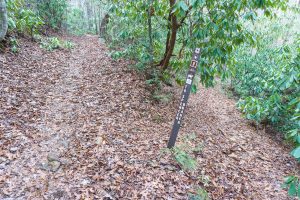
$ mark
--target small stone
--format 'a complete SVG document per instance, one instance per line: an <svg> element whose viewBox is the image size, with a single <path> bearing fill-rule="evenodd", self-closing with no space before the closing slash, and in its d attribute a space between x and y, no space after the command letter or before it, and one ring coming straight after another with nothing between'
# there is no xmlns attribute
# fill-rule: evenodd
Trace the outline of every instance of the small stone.
<svg viewBox="0 0 300 200"><path fill-rule="evenodd" d="M61 159L60 160L61 164L64 165L69 165L71 162L69 159L63 158Z"/></svg>
<svg viewBox="0 0 300 200"><path fill-rule="evenodd" d="M63 147L68 148L69 146L69 142L66 140L62 140L61 143Z"/></svg>
<svg viewBox="0 0 300 200"><path fill-rule="evenodd" d="M48 163L44 163L44 162L40 164L39 167L40 169L48 171L49 170L50 170Z"/></svg>
<svg viewBox="0 0 300 200"><path fill-rule="evenodd" d="M49 153L51 154L48 154L47 159L49 162L58 161L59 161L59 156L53 153Z"/></svg>
<svg viewBox="0 0 300 200"><path fill-rule="evenodd" d="M8 160L6 158L1 156L0 159L0 164L3 163L4 163Z"/></svg>
<svg viewBox="0 0 300 200"><path fill-rule="evenodd" d="M92 145L92 143L88 142L86 143L86 147L91 147Z"/></svg>
<svg viewBox="0 0 300 200"><path fill-rule="evenodd" d="M104 144L104 141L102 137L97 137L95 143L98 145Z"/></svg>
<svg viewBox="0 0 300 200"><path fill-rule="evenodd" d="M65 193L64 191L60 190L57 191L52 194L52 195L54 198L55 199L62 199L64 197Z"/></svg>
<svg viewBox="0 0 300 200"><path fill-rule="evenodd" d="M60 169L61 163L58 161L51 161L53 162L49 162L50 169L53 173L54 172L58 171L59 167Z"/></svg>
<svg viewBox="0 0 300 200"><path fill-rule="evenodd" d="M90 180L86 179L82 180L81 183L82 185L86 185L90 184Z"/></svg>
<svg viewBox="0 0 300 200"><path fill-rule="evenodd" d="M18 148L17 147L13 147L8 150L12 153L16 153L18 150Z"/></svg>

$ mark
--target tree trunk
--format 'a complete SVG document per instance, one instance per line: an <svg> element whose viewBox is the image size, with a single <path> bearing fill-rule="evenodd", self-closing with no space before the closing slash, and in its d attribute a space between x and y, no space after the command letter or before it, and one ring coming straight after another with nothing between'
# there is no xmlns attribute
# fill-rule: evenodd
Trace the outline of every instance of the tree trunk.
<svg viewBox="0 0 300 200"><path fill-rule="evenodd" d="M100 29L100 37L105 39L106 35L106 29L107 25L109 22L109 16L110 18L109 14L105 14L105 15L101 22Z"/></svg>
<svg viewBox="0 0 300 200"><path fill-rule="evenodd" d="M4 38L6 34L8 27L7 18L6 1L4 0L0 0L0 40L1 42Z"/></svg>
<svg viewBox="0 0 300 200"><path fill-rule="evenodd" d="M152 29L152 21L151 17L152 13L151 14L152 10L152 4L153 0L149 0L148 3L149 4L148 11L148 26L149 42L149 46L150 62L150 66L153 66L153 44Z"/></svg>
<svg viewBox="0 0 300 200"><path fill-rule="evenodd" d="M92 19L91 18L92 14L91 7L89 2L86 2L87 16L88 29L89 31L93 31L92 27L93 27Z"/></svg>
<svg viewBox="0 0 300 200"><path fill-rule="evenodd" d="M163 62L164 62L164 58L166 57L168 51L167 51L169 48L169 44L171 32L170 30L171 28L171 15L169 15L168 20L169 25L168 26L168 31L166 40L165 49L164 57L163 58L158 65L158 66L162 66Z"/></svg>
<svg viewBox="0 0 300 200"><path fill-rule="evenodd" d="M169 30L170 36L168 33L166 44L166 48L163 60L162 61L162 71L163 71L167 69L169 65L170 59L174 50L174 49L176 42L178 28L179 28L177 19L176 15L171 13L172 11L172 9L176 2L175 0L170 0L170 14L169 21L170 27L169 25Z"/></svg>
<svg viewBox="0 0 300 200"><path fill-rule="evenodd" d="M96 11L96 7L95 5L93 10L94 12L93 13L94 17L95 31L96 35L98 35L98 29L97 16Z"/></svg>
<svg viewBox="0 0 300 200"><path fill-rule="evenodd" d="M98 15L99 13L98 20L98 24L99 34L99 38L101 35L101 25L102 11L100 6L99 4L98 10L99 8L99 12Z"/></svg>

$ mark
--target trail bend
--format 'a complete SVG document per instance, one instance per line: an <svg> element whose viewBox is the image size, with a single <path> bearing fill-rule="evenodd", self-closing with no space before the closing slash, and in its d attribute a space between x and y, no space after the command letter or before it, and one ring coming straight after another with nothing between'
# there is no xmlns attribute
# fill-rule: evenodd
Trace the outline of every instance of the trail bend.
<svg viewBox="0 0 300 200"><path fill-rule="evenodd" d="M203 151L197 155L198 168L196 172L188 173L182 171L172 157L163 153L178 105L180 89L170 88L175 97L170 104L154 104L150 99L150 94L146 88L143 77L128 68L129 62L121 60L115 61L109 57L107 48L95 36L71 37L76 46L72 51L60 50L48 52L27 41L21 41L24 47L18 55L5 54L0 56L0 145L0 199L188 199L188 193L194 193L197 187L203 187L201 176L209 176L209 183L205 188L210 194L211 199L225 200L229 199L278 200L288 199L287 194L280 187L284 176L294 173L297 164L289 155L289 150L277 142L272 135L256 131L235 107L235 101L227 98L218 88L205 89L201 87L197 94L191 95L183 125L179 138L179 143L186 135L196 134L195 142L203 143Z"/></svg>

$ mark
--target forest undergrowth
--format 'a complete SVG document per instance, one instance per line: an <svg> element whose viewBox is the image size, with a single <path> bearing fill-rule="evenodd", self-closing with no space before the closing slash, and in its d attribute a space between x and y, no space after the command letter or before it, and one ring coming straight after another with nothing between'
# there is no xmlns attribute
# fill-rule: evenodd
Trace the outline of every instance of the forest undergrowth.
<svg viewBox="0 0 300 200"><path fill-rule="evenodd" d="M166 151L166 144L177 106L180 89L165 87L166 91L173 92L173 98L169 102L153 103L149 92L146 88L144 76L128 69L129 61L113 60L108 56L108 49L94 36L64 38L74 43L74 49L68 50L60 49L50 52L41 48L38 44L23 40L19 54L9 54L1 55L1 71L0 76L2 85L0 102L1 106L0 129L1 133L0 194L1 199L11 198L20 199L28 198L49 199L59 198L64 199L136 199L162 198L185 199L209 198L214 199L288 199L287 194L281 187L283 177L295 173L297 163L289 155L288 149L278 144L274 137L256 129L244 119L236 108L234 100L230 100L216 88L207 89L200 87L198 93L191 96L185 120L180 135L179 148L173 153Z"/></svg>
<svg viewBox="0 0 300 200"><path fill-rule="evenodd" d="M279 199L300 198L299 163L300 157L300 2L296 0L249 1L173 0L168 1L144 0L129 1L123 0L46 0L42 1L24 0L0 0L0 199L167 199ZM186 74L195 48L200 48L200 57L191 86L192 93L175 148L167 150L166 145L180 98L180 89L186 82Z"/></svg>

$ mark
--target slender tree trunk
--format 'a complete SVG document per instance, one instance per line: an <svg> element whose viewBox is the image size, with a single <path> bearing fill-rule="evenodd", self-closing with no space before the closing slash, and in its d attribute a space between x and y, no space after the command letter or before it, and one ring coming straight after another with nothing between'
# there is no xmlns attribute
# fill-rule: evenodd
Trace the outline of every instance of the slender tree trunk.
<svg viewBox="0 0 300 200"><path fill-rule="evenodd" d="M91 22L91 7L89 2L86 2L87 16L88 30L91 31L92 31L92 26L93 24Z"/></svg>
<svg viewBox="0 0 300 200"><path fill-rule="evenodd" d="M4 38L6 34L8 28L7 17L6 1L4 0L0 0L0 40L1 42Z"/></svg>
<svg viewBox="0 0 300 200"><path fill-rule="evenodd" d="M98 12L99 10L98 15L98 33L100 34L98 34L100 38L101 30L101 25L102 11L100 5L98 7Z"/></svg>
<svg viewBox="0 0 300 200"><path fill-rule="evenodd" d="M190 16L189 17L189 25L190 23L189 28L189 37L192 38L193 38L193 31L194 25L192 20Z"/></svg>
<svg viewBox="0 0 300 200"><path fill-rule="evenodd" d="M94 20L95 28L95 32L98 36L98 29L97 16L96 11L96 7L95 5L93 10Z"/></svg>
<svg viewBox="0 0 300 200"><path fill-rule="evenodd" d="M169 25L170 23L169 31L170 35L167 36L166 47L166 48L163 60L162 61L162 66L161 66L163 71L167 69L169 65L170 59L174 50L174 49L176 42L178 28L179 28L177 19L176 15L171 13L172 11L172 9L176 2L175 0L170 0L170 10Z"/></svg>
<svg viewBox="0 0 300 200"><path fill-rule="evenodd" d="M100 37L106 39L106 29L107 25L109 22L109 16L110 18L109 14L105 14L105 15L101 22L100 29Z"/></svg>
<svg viewBox="0 0 300 200"><path fill-rule="evenodd" d="M173 52L175 47L177 36L177 29L178 31L176 24L172 23L171 36L169 41L168 48L166 52L166 56L165 57L162 65L162 69L165 70L169 67L169 63Z"/></svg>
<svg viewBox="0 0 300 200"><path fill-rule="evenodd" d="M148 8L148 26L149 42L149 46L150 62L150 66L153 66L153 44L152 29L152 21L151 17L152 13L152 4L153 0L148 0L149 7Z"/></svg>
<svg viewBox="0 0 300 200"><path fill-rule="evenodd" d="M169 15L168 20L168 24L169 22L168 27L168 31L166 40L165 51L164 56L160 63L159 64L161 67L164 61L165 56L166 57L169 47L169 43L171 34L171 29L170 31L171 27L171 15Z"/></svg>

